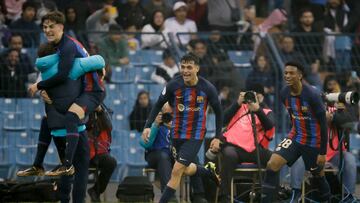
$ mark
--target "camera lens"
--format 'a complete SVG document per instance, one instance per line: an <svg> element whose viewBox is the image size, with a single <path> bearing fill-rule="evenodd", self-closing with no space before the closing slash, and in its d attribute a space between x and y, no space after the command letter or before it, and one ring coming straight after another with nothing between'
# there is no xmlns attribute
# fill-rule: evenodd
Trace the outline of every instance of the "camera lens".
<svg viewBox="0 0 360 203"><path fill-rule="evenodd" d="M247 91L246 93L245 91L244 98L244 103L256 103L256 98L255 93L251 91Z"/></svg>

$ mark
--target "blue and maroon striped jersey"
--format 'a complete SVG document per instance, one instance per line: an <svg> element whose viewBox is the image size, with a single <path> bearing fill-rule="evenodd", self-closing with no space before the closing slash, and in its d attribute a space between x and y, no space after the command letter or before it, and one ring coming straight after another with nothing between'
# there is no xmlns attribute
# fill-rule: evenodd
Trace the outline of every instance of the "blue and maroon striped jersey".
<svg viewBox="0 0 360 203"><path fill-rule="evenodd" d="M206 112L209 104L211 105L216 115L216 137L221 136L222 114L220 102L218 98L216 89L210 82L200 76L198 82L195 86L185 86L182 76L177 76L173 80L169 81L159 97L157 102L152 110L145 126L145 128L149 127L164 104L168 101L173 110L172 135L173 139L188 139L192 138L200 140L204 138L206 131Z"/></svg>
<svg viewBox="0 0 360 203"><path fill-rule="evenodd" d="M82 44L75 39L67 35L63 35L61 40L56 46L60 59L59 60L58 68L58 72L52 77L46 80L42 81L38 83L38 89L48 89L62 83L67 79L74 62L75 58L89 57L89 55L85 48L84 48ZM84 91L104 91L104 86L97 73L98 72L90 72L85 74L83 78L84 86Z"/></svg>
<svg viewBox="0 0 360 203"><path fill-rule="evenodd" d="M290 93L290 88L287 86L281 90L281 99L285 106L290 116L292 124L292 128L288 136L290 139L294 140L300 144L309 146L319 148L323 149L324 144L321 142L325 142L325 152L327 139L323 140L323 127L326 128L326 119L325 122L325 126L324 126L325 112L325 107L322 101L320 92L319 92L314 88L306 84L303 84L301 94L297 96L292 96Z"/></svg>

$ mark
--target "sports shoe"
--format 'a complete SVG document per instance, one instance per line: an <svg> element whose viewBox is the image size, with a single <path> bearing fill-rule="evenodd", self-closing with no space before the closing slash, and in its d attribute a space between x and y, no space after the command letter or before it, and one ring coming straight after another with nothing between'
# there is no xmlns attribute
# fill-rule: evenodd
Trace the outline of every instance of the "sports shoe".
<svg viewBox="0 0 360 203"><path fill-rule="evenodd" d="M211 175L210 176L211 180L213 180L218 187L220 184L220 177L216 172L216 168L215 163L211 162L208 162L205 166L206 169L210 171Z"/></svg>
<svg viewBox="0 0 360 203"><path fill-rule="evenodd" d="M70 176L74 174L75 172L75 170L73 166L67 167L63 165L60 165L58 166L52 170L50 171L48 171L44 174L47 176L64 176L62 175Z"/></svg>
<svg viewBox="0 0 360 203"><path fill-rule="evenodd" d="M16 175L20 177L35 176L43 176L45 172L44 169L45 168L34 166L31 167L24 170L21 170L16 173Z"/></svg>

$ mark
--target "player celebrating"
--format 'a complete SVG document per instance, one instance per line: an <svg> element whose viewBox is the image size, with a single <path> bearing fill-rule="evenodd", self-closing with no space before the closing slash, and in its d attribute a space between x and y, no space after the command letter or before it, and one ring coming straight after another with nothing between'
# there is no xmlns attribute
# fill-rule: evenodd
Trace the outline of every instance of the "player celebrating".
<svg viewBox="0 0 360 203"><path fill-rule="evenodd" d="M292 123L292 128L288 136L278 146L268 162L266 174L262 190L262 202L267 203L271 202L279 179L277 172L286 164L290 166L301 156L304 161L306 170L308 170L313 174L314 182L319 190L321 201L328 201L330 194L330 189L324 175L323 167L325 163L327 140L327 125L326 120L325 107L323 103L319 92L314 88L302 82L304 71L304 67L296 62L286 62L284 72L284 79L287 85L282 90L280 95L281 99L289 113Z"/></svg>
<svg viewBox="0 0 360 203"><path fill-rule="evenodd" d="M210 82L203 78L196 76L200 69L198 57L192 54L187 54L181 58L181 75L170 81L166 86L159 97L157 102L153 108L145 125L145 128L142 134L142 138L146 141L148 140L151 125L164 104L168 101L173 109L172 135L173 139L173 145L176 150L177 154L176 160L172 170L171 177L160 199L160 203L166 203L174 196L176 189L179 186L182 175L185 174L190 176L195 175L207 176L213 180L218 184L218 179L213 170L209 170L201 166L194 164L194 159L196 158L206 132L206 111L209 102L216 115L216 136L212 141L210 146L214 151L218 151L220 143L222 120L222 112L216 89Z"/></svg>

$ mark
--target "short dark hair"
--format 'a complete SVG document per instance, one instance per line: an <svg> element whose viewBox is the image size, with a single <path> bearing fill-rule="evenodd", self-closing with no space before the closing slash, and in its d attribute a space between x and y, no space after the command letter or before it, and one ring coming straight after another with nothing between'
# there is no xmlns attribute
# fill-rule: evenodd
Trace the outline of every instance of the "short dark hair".
<svg viewBox="0 0 360 203"><path fill-rule="evenodd" d="M58 23L56 24L60 24L64 25L65 23L65 17L63 13L59 11L53 11L49 12L45 15L42 17L41 24L43 24L45 20L49 20Z"/></svg>
<svg viewBox="0 0 360 203"><path fill-rule="evenodd" d="M170 49L166 49L163 51L162 58L163 60L172 57L170 58L174 58L172 54Z"/></svg>
<svg viewBox="0 0 360 203"><path fill-rule="evenodd" d="M43 43L45 44L41 44L38 49L38 57L43 57L48 55L55 54L56 52L55 46L51 43Z"/></svg>
<svg viewBox="0 0 360 203"><path fill-rule="evenodd" d="M307 12L309 12L313 14L312 10L309 8L304 8L300 10L300 16L298 17L302 17L303 14Z"/></svg>
<svg viewBox="0 0 360 203"><path fill-rule="evenodd" d="M23 3L22 8L22 12L23 12L28 8L34 8L35 12L37 12L37 6L35 2L27 1Z"/></svg>
<svg viewBox="0 0 360 203"><path fill-rule="evenodd" d="M186 54L181 58L180 62L181 60L181 64L183 62L194 62L195 65L199 65L200 61L199 63L199 58L195 55L191 53L187 54Z"/></svg>
<svg viewBox="0 0 360 203"><path fill-rule="evenodd" d="M288 66L293 66L297 68L304 76L305 72L304 66L299 63L300 62L294 61L289 61L285 63L285 67Z"/></svg>

